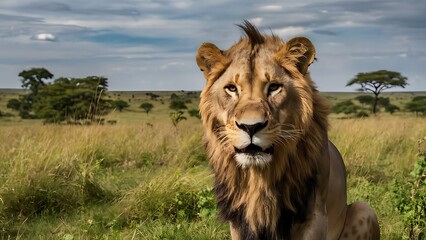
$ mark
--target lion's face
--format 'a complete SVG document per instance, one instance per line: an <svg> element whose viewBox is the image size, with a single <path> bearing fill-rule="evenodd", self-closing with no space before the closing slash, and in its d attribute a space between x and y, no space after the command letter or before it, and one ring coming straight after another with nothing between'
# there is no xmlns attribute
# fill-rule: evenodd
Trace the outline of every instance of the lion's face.
<svg viewBox="0 0 426 240"><path fill-rule="evenodd" d="M261 43L253 44L246 39L241 41L225 52L220 51L217 47L207 42L201 46L197 55L197 63L207 79L207 84L203 91L200 106L201 114L205 126L208 132L207 136L214 137L220 143L223 150L232 155L237 164L244 168L255 166L264 168L273 160L277 151L285 151L288 146L296 141L303 132L311 115L312 103L310 92L312 88L310 80L305 78L307 66L313 61L315 52L311 43L307 39L298 38L285 43L276 37L263 38Z"/></svg>

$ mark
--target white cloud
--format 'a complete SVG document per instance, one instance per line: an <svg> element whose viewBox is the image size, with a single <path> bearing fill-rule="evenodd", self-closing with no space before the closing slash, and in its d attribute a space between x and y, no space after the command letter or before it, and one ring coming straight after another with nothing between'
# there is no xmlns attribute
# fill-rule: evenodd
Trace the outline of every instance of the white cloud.
<svg viewBox="0 0 426 240"><path fill-rule="evenodd" d="M301 35L305 34L305 33L309 32L309 29L301 27L293 26L289 26L291 27L280 28L282 29L277 29L273 30L273 32L284 39L288 39L290 37Z"/></svg>
<svg viewBox="0 0 426 240"><path fill-rule="evenodd" d="M172 4L175 8L180 9L185 9L189 8L192 4L191 1L187 0L175 0L177 1L172 1Z"/></svg>
<svg viewBox="0 0 426 240"><path fill-rule="evenodd" d="M267 11L279 11L283 9L283 7L279 5L263 5L265 6L261 6L260 9L260 10Z"/></svg>
<svg viewBox="0 0 426 240"><path fill-rule="evenodd" d="M405 58L409 55L406 53L402 53L397 55L402 58Z"/></svg>
<svg viewBox="0 0 426 240"><path fill-rule="evenodd" d="M50 33L41 33L34 35L32 38L32 39L42 41L56 41L56 36Z"/></svg>
<svg viewBox="0 0 426 240"><path fill-rule="evenodd" d="M170 62L168 63L164 64L166 65L161 66L161 69L166 69L172 67L176 67L183 66L186 64L179 62Z"/></svg>
<svg viewBox="0 0 426 240"><path fill-rule="evenodd" d="M258 26L262 25L263 20L264 19L259 17L257 18L253 18L249 19L250 22L255 25Z"/></svg>

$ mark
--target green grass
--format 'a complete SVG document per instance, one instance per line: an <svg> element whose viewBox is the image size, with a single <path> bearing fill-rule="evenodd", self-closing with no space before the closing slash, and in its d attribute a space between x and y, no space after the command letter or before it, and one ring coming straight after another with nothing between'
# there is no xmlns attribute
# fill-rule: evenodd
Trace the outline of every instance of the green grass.
<svg viewBox="0 0 426 240"><path fill-rule="evenodd" d="M16 118L0 120L0 239L229 239L229 227L216 219L212 191L213 178L201 141L203 130L199 119L190 117L179 124L178 129L173 128L169 115L170 92L160 93L162 100L151 101L145 93L135 92L112 93L111 98L131 99L131 107L123 112L114 111L104 118L118 121L117 125L89 126L42 125L40 120L20 120ZM363 200L368 201L376 211L381 225L382 239L400 239L404 230L402 218L391 203L394 196L392 184L395 179L401 180L417 158L417 140L426 136L425 119L415 117L410 114L400 114L396 116L382 114L377 117L362 119L341 119L334 115L331 116L331 128L329 136L341 152L348 170L348 201ZM153 111L147 115L138 106L145 101L154 103ZM0 109L4 109L5 100L17 95L1 93L0 98ZM189 108L197 108L197 96L192 96ZM348 97L332 94L340 99Z"/></svg>
<svg viewBox="0 0 426 240"><path fill-rule="evenodd" d="M344 158L348 173L348 201L365 200L370 203L376 211L380 222L382 234L386 237L382 239L400 239L403 228L401 217L394 207L391 203L394 196L392 184L395 179L399 179L403 181L405 172L412 169L413 164L417 159L418 148L416 144L419 139L426 136L425 119L406 116L380 116L363 119L348 119L344 120L340 119L333 119L331 123L332 127L330 134L330 138L334 142Z"/></svg>

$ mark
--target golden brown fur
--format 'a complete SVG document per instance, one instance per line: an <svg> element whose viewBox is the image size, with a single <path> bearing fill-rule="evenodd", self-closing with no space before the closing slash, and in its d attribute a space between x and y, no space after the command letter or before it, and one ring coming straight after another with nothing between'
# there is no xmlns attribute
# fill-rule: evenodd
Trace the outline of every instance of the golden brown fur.
<svg viewBox="0 0 426 240"><path fill-rule="evenodd" d="M299 236L327 236L326 227L313 218L327 215L326 206L329 177L329 144L327 136L327 117L329 110L328 104L318 92L307 71L308 66L315 60L315 50L311 42L305 38L294 38L286 43L275 35L263 36L248 22L241 26L247 36L225 51L220 50L214 45L208 42L201 45L197 54L197 63L207 79L206 85L201 95L200 110L205 130L204 140L209 157L209 162L215 173L215 191L221 217L231 223L233 239L287 239ZM294 233L299 230L308 234ZM339 211L345 213L343 206Z"/></svg>

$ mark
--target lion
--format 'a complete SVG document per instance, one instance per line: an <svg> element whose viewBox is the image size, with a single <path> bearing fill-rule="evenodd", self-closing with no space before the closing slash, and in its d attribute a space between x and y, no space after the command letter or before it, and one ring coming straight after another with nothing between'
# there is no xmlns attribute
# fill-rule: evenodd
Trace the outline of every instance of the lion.
<svg viewBox="0 0 426 240"><path fill-rule="evenodd" d="M336 148L327 138L329 106L319 93L310 77L308 67L316 58L315 48L311 41L304 37L297 37L285 42L278 35L262 35L257 28L247 21L238 26L245 32L245 36L227 50L221 50L212 43L203 43L199 48L196 55L196 62L207 81L201 93L200 112L205 132L203 140L215 178L214 188L219 215L222 220L229 222L232 240L261 239L380 239L379 224L373 209L366 202L357 202L347 205L346 184L346 170L341 156Z"/></svg>

